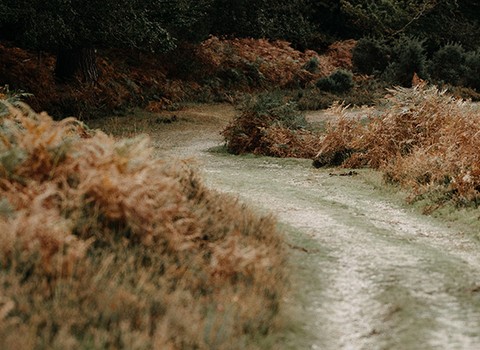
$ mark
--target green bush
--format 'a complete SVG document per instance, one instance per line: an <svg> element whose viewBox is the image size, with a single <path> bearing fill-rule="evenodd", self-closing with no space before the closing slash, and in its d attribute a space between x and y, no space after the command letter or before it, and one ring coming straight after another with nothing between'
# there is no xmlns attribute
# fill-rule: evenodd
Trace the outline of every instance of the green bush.
<svg viewBox="0 0 480 350"><path fill-rule="evenodd" d="M411 86L413 76L415 72L419 77L423 79L427 78L427 59L424 47L424 41L414 37L403 36L396 40L393 45L391 59L390 63L382 76L385 80L391 83L407 87Z"/></svg>
<svg viewBox="0 0 480 350"><path fill-rule="evenodd" d="M314 56L304 64L302 68L307 71L313 74L317 74L319 70L319 61L317 57L315 56Z"/></svg>
<svg viewBox="0 0 480 350"><path fill-rule="evenodd" d="M270 124L275 124L293 129L303 129L307 124L304 113L298 109L297 103L287 100L284 95L279 91L274 91L256 95L249 95L242 101L238 107L242 114L247 114L253 119L260 119L264 121L268 120Z"/></svg>
<svg viewBox="0 0 480 350"><path fill-rule="evenodd" d="M469 87L473 88L480 91L480 51L476 51L468 52L466 55L465 65L466 67L466 75L465 84Z"/></svg>
<svg viewBox="0 0 480 350"><path fill-rule="evenodd" d="M321 78L317 81L316 86L320 89L324 91L335 93L343 93L351 90L354 85L352 72L343 69L339 69L333 73L329 76Z"/></svg>
<svg viewBox="0 0 480 350"><path fill-rule="evenodd" d="M379 72L383 72L389 63L389 49L385 43L378 39L370 37L360 38L353 51L352 63L355 71L359 73L371 75Z"/></svg>
<svg viewBox="0 0 480 350"><path fill-rule="evenodd" d="M435 80L440 81L454 85L460 85L462 84L467 71L466 64L466 53L462 46L458 44L448 44L441 48L433 55L431 67L430 66L432 76Z"/></svg>

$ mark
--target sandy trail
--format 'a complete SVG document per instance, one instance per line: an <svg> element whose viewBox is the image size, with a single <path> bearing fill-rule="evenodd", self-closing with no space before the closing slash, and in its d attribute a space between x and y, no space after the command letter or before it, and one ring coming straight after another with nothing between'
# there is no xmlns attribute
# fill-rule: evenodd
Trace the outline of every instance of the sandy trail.
<svg viewBox="0 0 480 350"><path fill-rule="evenodd" d="M303 285L297 287L309 289L304 307L307 328L314 336L307 348L314 349L480 349L480 262L479 245L457 227L417 214L392 200L365 179L361 170L357 176L331 176L331 172L342 172L334 169L322 170L312 168L309 160L286 160L261 157L237 157L208 150L223 143L218 131L232 118L233 111L230 107L221 105L194 107L176 112L180 122L154 128L150 134L160 155L181 159L195 158L209 186L218 190L232 193L261 210L273 212L281 223L288 225L311 239L322 248L323 254L309 253L311 273L318 274L319 285ZM310 118L322 118L314 115Z"/></svg>

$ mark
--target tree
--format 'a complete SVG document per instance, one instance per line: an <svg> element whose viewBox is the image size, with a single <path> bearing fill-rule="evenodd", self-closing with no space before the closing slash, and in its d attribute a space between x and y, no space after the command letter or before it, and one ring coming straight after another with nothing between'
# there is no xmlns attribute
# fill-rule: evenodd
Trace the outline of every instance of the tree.
<svg viewBox="0 0 480 350"><path fill-rule="evenodd" d="M171 34L176 26L184 30L191 24L197 23L202 16L198 16L201 6L208 6L208 1L183 0L179 1L158 0L50 0L3 0L0 10L0 27L10 32L10 38L23 47L39 50L48 50L56 53L57 59L55 74L59 81L70 81L80 72L80 78L87 82L94 82L98 79L95 51L102 48L132 48L151 51L164 51L174 48L177 39ZM192 7L196 11L190 11Z"/></svg>
<svg viewBox="0 0 480 350"><path fill-rule="evenodd" d="M382 0L378 1L370 0L341 0L341 11L347 18L350 26L359 38L365 36L383 37L393 39L397 38L402 35L415 36L426 40L426 46L431 53L450 42L457 42L462 44L465 48L472 49L478 48L480 44L480 2L471 0L423 0L419 1L407 0Z"/></svg>
<svg viewBox="0 0 480 350"><path fill-rule="evenodd" d="M439 5L439 0L424 0L420 1L406 0L385 0L377 1L369 0L365 1L359 0L341 0L341 6L342 12L345 13L350 20L352 26L356 28L361 34L361 36L370 35L376 36L380 35L385 36L393 36L406 31L410 26L435 9Z"/></svg>
<svg viewBox="0 0 480 350"><path fill-rule="evenodd" d="M451 43L458 43L468 50L474 50L480 48L480 2L469 0L445 0L439 2L438 6L414 26L413 30L424 33L428 37L429 43L433 50L437 50L441 47Z"/></svg>
<svg viewBox="0 0 480 350"><path fill-rule="evenodd" d="M321 32L334 37L351 38L351 29L348 24L348 18L342 10L341 1L339 0L327 0L315 1L311 0L309 6L310 20L316 27Z"/></svg>
<svg viewBox="0 0 480 350"><path fill-rule="evenodd" d="M265 0L261 1L251 0L239 0L235 1L227 0L214 0L211 13L212 34L239 37L247 37L277 39L281 39L290 41L299 46L304 46L308 41L313 32L314 27L309 20L309 5L310 1L304 0Z"/></svg>

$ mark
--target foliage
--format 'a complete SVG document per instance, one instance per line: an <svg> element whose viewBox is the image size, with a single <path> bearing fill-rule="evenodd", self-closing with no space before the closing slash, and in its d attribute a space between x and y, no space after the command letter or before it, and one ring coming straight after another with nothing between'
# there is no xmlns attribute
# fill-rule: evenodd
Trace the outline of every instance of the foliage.
<svg viewBox="0 0 480 350"><path fill-rule="evenodd" d="M415 22L426 16L430 12L434 10L437 5L437 0L410 1L399 1L393 0L371 1L349 0L347 1L341 1L342 5L342 11L348 15L354 23L355 27L361 30L364 34L375 35L388 35L397 34L405 30Z"/></svg>
<svg viewBox="0 0 480 350"><path fill-rule="evenodd" d="M230 153L239 154L251 153L259 155L264 155L280 157L300 157L307 158L313 155L317 138L314 133L303 129L306 125L305 117L297 108L295 103L284 101L283 96L277 93L267 93L248 97L239 108L240 113L222 132L226 142L227 149Z"/></svg>
<svg viewBox="0 0 480 350"><path fill-rule="evenodd" d="M310 111L327 109L337 102L342 101L345 105L354 106L370 106L380 102L383 98L386 92L387 84L379 79L372 76L366 76L354 75L354 87L346 93L334 93L321 90L315 86L308 86L304 88L282 89L285 100L295 102L298 108L302 111Z"/></svg>
<svg viewBox="0 0 480 350"><path fill-rule="evenodd" d="M313 34L313 27L308 18L308 5L309 1L303 0L266 0L262 1L246 0L231 1L225 0L214 0L211 17L212 25L212 34L219 36L231 36L239 38L268 38L272 40L286 40L298 45L305 47L305 45Z"/></svg>
<svg viewBox="0 0 480 350"><path fill-rule="evenodd" d="M430 52L434 51L441 47L453 42L461 44L466 49L471 50L477 49L480 44L480 27L478 24L478 18L480 18L480 2L469 0L447 0L443 1L435 1L435 7L427 14L414 23L410 29L409 34L422 37L427 39L428 46L431 48Z"/></svg>
<svg viewBox="0 0 480 350"><path fill-rule="evenodd" d="M137 349L154 348L176 349L180 348L217 349L253 347L251 340L275 330L286 279L282 242L272 218L258 216L233 198L208 190L193 169L184 162L173 163L152 157L153 150L146 138L116 140L99 131L93 131L72 117L56 123L45 113L37 114L21 103L13 104L1 101L8 113L0 116L0 347L29 349L46 348L119 348Z"/></svg>
<svg viewBox="0 0 480 350"><path fill-rule="evenodd" d="M396 40L392 48L391 58L390 62L382 76L385 80L391 83L407 87L411 86L414 74L417 74L420 78L425 79L427 76L427 58L424 46L424 40L413 37L403 36Z"/></svg>
<svg viewBox="0 0 480 350"><path fill-rule="evenodd" d="M369 74L374 74L378 77L392 84L410 87L414 73L424 79L428 77L428 65L427 54L425 50L425 41L415 37L405 36L401 36L396 39L391 41L370 37L366 37L359 40L353 52L353 62L354 68L358 73Z"/></svg>
<svg viewBox="0 0 480 350"><path fill-rule="evenodd" d="M6 11L5 16L0 16L0 25L15 29L14 40L24 46L42 50L54 50L68 48L73 49L78 47L113 48L124 47L142 50L167 50L173 47L177 38L190 35L191 27L195 27L199 21L204 20L202 13L209 5L208 1L165 1L149 2L141 0L99 1L82 0L76 1L53 0L46 3L42 1L6 0L2 3ZM179 37L173 37L173 32Z"/></svg>
<svg viewBox="0 0 480 350"><path fill-rule="evenodd" d="M35 110L49 110L52 115L59 117L75 115L84 119L111 113L118 114L133 106L145 106L153 103L164 108L185 101L231 101L240 93L268 89L272 87L304 86L339 67L347 67L351 61L351 49L354 45L352 41L334 43L323 55L308 50L304 52L293 49L287 42L249 39L221 39L212 37L198 45L182 45L173 51L162 55L149 53L140 54L130 50L109 50L101 51L98 59L99 79L94 87L76 84L66 85L57 85L51 74L55 66L55 57L47 53L37 54L16 47L0 44L0 73L4 84L9 84L12 89L27 91L34 94L27 100ZM318 71L314 74L303 69L304 64L312 59L318 60Z"/></svg>
<svg viewBox="0 0 480 350"><path fill-rule="evenodd" d="M372 115L367 123L347 116L344 108L337 106L332 108L331 112L339 116L339 120L328 128L316 158L316 165L325 165L337 158L336 154L343 154L342 163L344 167L370 166L384 171L386 179L400 184L411 190L415 199L429 193L442 193L441 200L453 200L459 204L480 204L480 162L478 151L480 146L478 137L480 121L480 111L474 105L447 95L435 87L428 87L423 83L411 89L399 88L392 90L388 100L389 106L380 116Z"/></svg>
<svg viewBox="0 0 480 350"><path fill-rule="evenodd" d="M438 50L433 56L431 66L430 68L432 77L438 81L442 81L454 85L458 85L462 83L466 74L466 53L462 46L458 44L449 44Z"/></svg>
<svg viewBox="0 0 480 350"><path fill-rule="evenodd" d="M328 92L337 93L344 93L349 91L353 88L354 84L353 79L353 74L349 71L344 70L340 69L328 76L320 79L316 82L316 86L320 89Z"/></svg>
<svg viewBox="0 0 480 350"><path fill-rule="evenodd" d="M465 60L466 71L465 76L466 76L465 81L466 85L475 89L480 93L480 50L475 51L467 52Z"/></svg>
<svg viewBox="0 0 480 350"><path fill-rule="evenodd" d="M383 40L370 37L362 37L357 43L352 53L352 59L354 70L359 73L371 75L372 74L379 74L383 72L389 63L389 49Z"/></svg>
<svg viewBox="0 0 480 350"><path fill-rule="evenodd" d="M308 50L301 52L291 47L290 43L283 41L271 41L264 39L222 39L212 36L198 47L197 52L203 71L215 75L221 72L220 77L228 83L229 87L233 87L231 82L246 86L260 86L264 87L273 86L280 88L292 86L301 86L321 76L329 74L339 67L351 68L351 51L355 42L350 40L332 44L324 55L319 55L316 51Z"/></svg>
<svg viewBox="0 0 480 350"><path fill-rule="evenodd" d="M313 53L308 56L300 52L293 49L287 42L281 41L270 42L264 39L257 40L253 39L239 39L223 40L216 37L212 37L200 45L198 53L203 62L203 66L210 67L210 71L213 76L218 71L223 72L220 76L227 79L228 81L232 81L232 75L238 75L233 81L249 86L270 84L274 84L279 87L291 84L295 81L301 81L307 79L309 73L302 69L302 62L305 62L311 58ZM231 71L229 75L225 77L225 72Z"/></svg>
<svg viewBox="0 0 480 350"><path fill-rule="evenodd" d="M313 74L318 74L319 70L319 65L320 63L318 57L315 56L311 58L302 66L302 70L303 69Z"/></svg>
<svg viewBox="0 0 480 350"><path fill-rule="evenodd" d="M0 16L0 29L8 34L8 38L20 47L53 52L56 56L56 66L54 73L59 82L70 83L80 80L85 83L95 84L99 76L96 64L96 49L126 48L140 51L163 52L173 49L179 40L202 40L207 36L208 30L203 28L206 21L204 12L209 8L209 0L198 1L188 0L176 1L114 0L80 0L76 1L54 0L48 2L20 0L4 0L3 5L5 13Z"/></svg>
<svg viewBox="0 0 480 350"><path fill-rule="evenodd" d="M256 118L265 119L271 119L271 122L292 129L300 129L305 128L306 122L304 114L299 111L295 103L288 102L284 101L282 94L278 92L272 92L268 93L265 93L253 96L247 96L238 108L241 112L250 113Z"/></svg>

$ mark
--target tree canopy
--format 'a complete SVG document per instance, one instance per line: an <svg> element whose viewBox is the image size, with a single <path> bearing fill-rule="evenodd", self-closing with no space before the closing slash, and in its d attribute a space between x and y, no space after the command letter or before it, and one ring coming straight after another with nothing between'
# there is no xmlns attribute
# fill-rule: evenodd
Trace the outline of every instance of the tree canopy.
<svg viewBox="0 0 480 350"><path fill-rule="evenodd" d="M35 0L4 0L2 14L0 20L3 25L15 29L12 39L27 47L45 50L54 50L58 48L89 47L132 47L144 49L168 49L173 43L173 39L158 13L154 12L151 5L149 9L143 0L54 0L47 1ZM161 1L157 1L159 6Z"/></svg>

